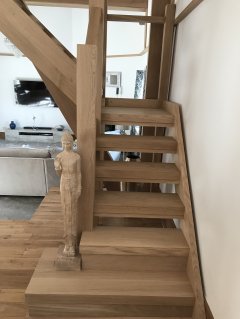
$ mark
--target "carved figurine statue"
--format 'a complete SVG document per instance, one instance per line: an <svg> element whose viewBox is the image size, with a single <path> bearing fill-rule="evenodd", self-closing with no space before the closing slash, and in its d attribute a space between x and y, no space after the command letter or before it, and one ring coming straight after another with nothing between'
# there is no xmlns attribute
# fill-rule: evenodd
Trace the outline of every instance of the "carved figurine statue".
<svg viewBox="0 0 240 319"><path fill-rule="evenodd" d="M78 200L80 196L81 192L81 167L80 157L77 153L73 152L73 139L70 133L64 133L61 140L63 148L63 151L56 156L54 163L55 169L57 173L61 178L60 182L60 186L61 202L64 220L64 234L65 246L63 250L63 255L67 257L73 257L78 254L77 239L77 230Z"/></svg>

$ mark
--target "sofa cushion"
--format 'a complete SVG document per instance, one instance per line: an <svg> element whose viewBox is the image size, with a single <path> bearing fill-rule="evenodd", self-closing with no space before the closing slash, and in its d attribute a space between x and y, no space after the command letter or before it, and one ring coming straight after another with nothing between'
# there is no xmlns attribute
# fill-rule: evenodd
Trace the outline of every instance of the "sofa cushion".
<svg viewBox="0 0 240 319"><path fill-rule="evenodd" d="M0 148L0 157L13 157L32 158L51 158L51 154L48 149L43 149L25 148Z"/></svg>

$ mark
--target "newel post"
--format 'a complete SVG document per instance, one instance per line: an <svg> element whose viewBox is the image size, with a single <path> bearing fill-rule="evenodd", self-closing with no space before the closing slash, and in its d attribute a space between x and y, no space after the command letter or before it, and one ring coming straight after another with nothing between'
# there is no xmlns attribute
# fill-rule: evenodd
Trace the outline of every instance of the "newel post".
<svg viewBox="0 0 240 319"><path fill-rule="evenodd" d="M97 86L96 82L97 62L97 49L95 45L78 45L77 66L77 130L78 152L81 157L82 189L82 193L79 202L79 226L80 232L87 230L92 230L93 226L93 213L95 190L95 177L96 155L96 108Z"/></svg>

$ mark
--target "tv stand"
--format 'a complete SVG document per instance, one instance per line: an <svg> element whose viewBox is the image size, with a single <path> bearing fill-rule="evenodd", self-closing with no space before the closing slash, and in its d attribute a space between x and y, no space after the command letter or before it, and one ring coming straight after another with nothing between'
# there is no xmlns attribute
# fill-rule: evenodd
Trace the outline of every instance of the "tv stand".
<svg viewBox="0 0 240 319"><path fill-rule="evenodd" d="M5 131L5 139L6 141L17 142L35 142L52 143L56 143L61 142L61 138L64 132L69 131L67 130L60 131L51 128L50 130L43 128L39 129L39 130L28 128L24 128L22 129L13 129L15 130L7 129Z"/></svg>

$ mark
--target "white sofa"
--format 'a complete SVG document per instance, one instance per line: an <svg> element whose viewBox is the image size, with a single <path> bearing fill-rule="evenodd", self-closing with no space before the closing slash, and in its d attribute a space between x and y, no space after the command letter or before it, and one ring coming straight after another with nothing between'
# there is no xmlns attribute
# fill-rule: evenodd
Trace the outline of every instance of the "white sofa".
<svg viewBox="0 0 240 319"><path fill-rule="evenodd" d="M50 187L59 185L59 178L56 174L54 167L54 161L47 149L16 148L0 148L0 195L27 196L45 196L47 193Z"/></svg>

